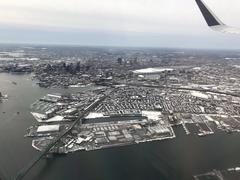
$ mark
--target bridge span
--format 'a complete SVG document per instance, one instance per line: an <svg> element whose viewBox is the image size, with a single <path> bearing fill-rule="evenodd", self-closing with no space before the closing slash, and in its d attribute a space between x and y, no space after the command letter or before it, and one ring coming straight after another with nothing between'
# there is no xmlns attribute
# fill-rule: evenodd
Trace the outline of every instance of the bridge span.
<svg viewBox="0 0 240 180"><path fill-rule="evenodd" d="M78 122L82 119L92 110L97 107L97 105L103 101L107 96L113 92L112 90L110 93L106 94L102 97L97 99L82 112L76 120L72 123L70 127L54 139L50 144L46 146L44 150L40 152L40 154L33 159L25 166L19 171L18 172L14 178L14 180L22 180L35 164L37 164L37 162L41 160L44 156L48 154L49 152L60 140L62 138L71 131Z"/></svg>

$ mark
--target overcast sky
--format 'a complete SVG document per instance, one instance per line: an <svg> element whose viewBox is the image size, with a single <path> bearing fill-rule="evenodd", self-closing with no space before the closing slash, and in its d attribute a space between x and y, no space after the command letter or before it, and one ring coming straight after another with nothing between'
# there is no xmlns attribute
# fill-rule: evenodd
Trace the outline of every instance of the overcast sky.
<svg viewBox="0 0 240 180"><path fill-rule="evenodd" d="M0 0L0 42L36 43L65 44L94 45L134 46L184 47L204 48L231 48L240 49L240 36L221 34L210 30L207 26L198 9L194 0ZM204 0L224 23L234 26L240 27L240 0Z"/></svg>

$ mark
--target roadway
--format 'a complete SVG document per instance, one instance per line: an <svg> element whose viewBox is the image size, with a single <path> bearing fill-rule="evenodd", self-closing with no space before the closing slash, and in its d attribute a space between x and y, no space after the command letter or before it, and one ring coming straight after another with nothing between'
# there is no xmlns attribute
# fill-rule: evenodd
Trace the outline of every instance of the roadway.
<svg viewBox="0 0 240 180"><path fill-rule="evenodd" d="M156 88L169 89L182 90L195 91L204 92L208 92L217 94L228 95L236 97L240 97L240 95L238 94L227 92L212 90L203 89L195 88L178 87L167 86L163 85L158 85L144 84L140 83L142 84L136 83L130 83L126 85L140 87Z"/></svg>
<svg viewBox="0 0 240 180"><path fill-rule="evenodd" d="M114 90L100 98L95 100L92 104L87 107L79 116L78 119L73 122L70 127L53 140L44 150L40 152L40 154L33 159L25 166L20 170L14 178L14 180L20 180L24 178L26 174L30 171L32 167L46 155L60 140L62 138L66 135L73 129L75 125L77 125L79 121L83 119L90 111L97 107L98 104L100 103L114 91Z"/></svg>

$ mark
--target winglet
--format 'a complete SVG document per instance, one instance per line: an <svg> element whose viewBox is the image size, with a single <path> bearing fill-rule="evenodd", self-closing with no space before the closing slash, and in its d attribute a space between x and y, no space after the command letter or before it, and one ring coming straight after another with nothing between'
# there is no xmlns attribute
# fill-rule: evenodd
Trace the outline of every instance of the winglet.
<svg viewBox="0 0 240 180"><path fill-rule="evenodd" d="M204 0L195 0L200 10L208 25L212 30L224 33L239 34L240 34L240 30L239 28L231 27L226 25L212 12L210 8L208 8L206 4L202 1Z"/></svg>
<svg viewBox="0 0 240 180"><path fill-rule="evenodd" d="M196 2L200 10L206 21L208 25L208 26L212 27L210 26L226 25L210 10L212 9L208 8L206 4L201 0L196 0Z"/></svg>

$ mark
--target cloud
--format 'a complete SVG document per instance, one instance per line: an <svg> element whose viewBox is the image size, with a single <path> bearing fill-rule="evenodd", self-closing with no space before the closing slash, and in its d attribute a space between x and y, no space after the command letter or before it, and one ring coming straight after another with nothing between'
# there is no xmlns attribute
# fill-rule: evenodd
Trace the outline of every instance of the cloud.
<svg viewBox="0 0 240 180"><path fill-rule="evenodd" d="M192 0L185 0L185 4L178 0L172 0L168 1L164 0L123 0L119 1L115 0L67 0L69 1L61 0L53 0L49 1L45 0L10 0L6 1L0 2L0 22L4 23L17 24L38 25L38 26L70 28L88 29L111 30L117 30L121 29L125 31L150 32L167 31L171 30L171 27L177 28L185 26L187 31L191 25L196 26L199 12L196 12L195 2ZM180 28L175 31L179 31Z"/></svg>
<svg viewBox="0 0 240 180"><path fill-rule="evenodd" d="M220 35L216 34L208 29L204 20L201 15L199 10L196 5L194 0L66 0L0 0L0 33L7 35L6 29L10 29L15 38L18 39L17 36L29 29L29 36L36 40L35 36L41 34L41 37L45 37L45 41L47 41L47 36L54 32L65 34L74 34L80 36L87 32L96 34L88 35L100 40L97 35L106 37L110 37L118 39L131 39L136 42L135 38L130 38L129 33L132 36L136 35L140 38L144 36L145 40L141 42L147 42L151 44L147 37L151 40L152 44L159 44L156 42L166 35L174 37L179 36L186 37L188 36L195 37L199 36L208 38L212 36L217 40ZM240 6L239 0L204 0L226 24L240 27L240 21L237 20L240 16L240 12L236 7ZM48 35L44 36L43 32L48 32ZM66 38L60 36L57 38ZM112 42L118 43L113 40ZM169 44L169 42L164 43Z"/></svg>
<svg viewBox="0 0 240 180"><path fill-rule="evenodd" d="M6 1L2 0L0 3L0 22L4 23L36 25L56 27L79 28L92 29L90 28L101 29L107 28L112 29L118 29L123 28L123 30L148 31L159 31L164 26L174 27L181 26L186 26L186 31L191 25L195 26L203 22L199 20L200 15L194 0L134 0L128 1L130 0L100 0L53 0L49 1L45 0L8 0ZM240 13L237 8L240 4L237 0L232 0L230 3L225 0L207 0L207 2L213 9L217 11L219 15L228 21L233 22L235 17L239 17Z"/></svg>

